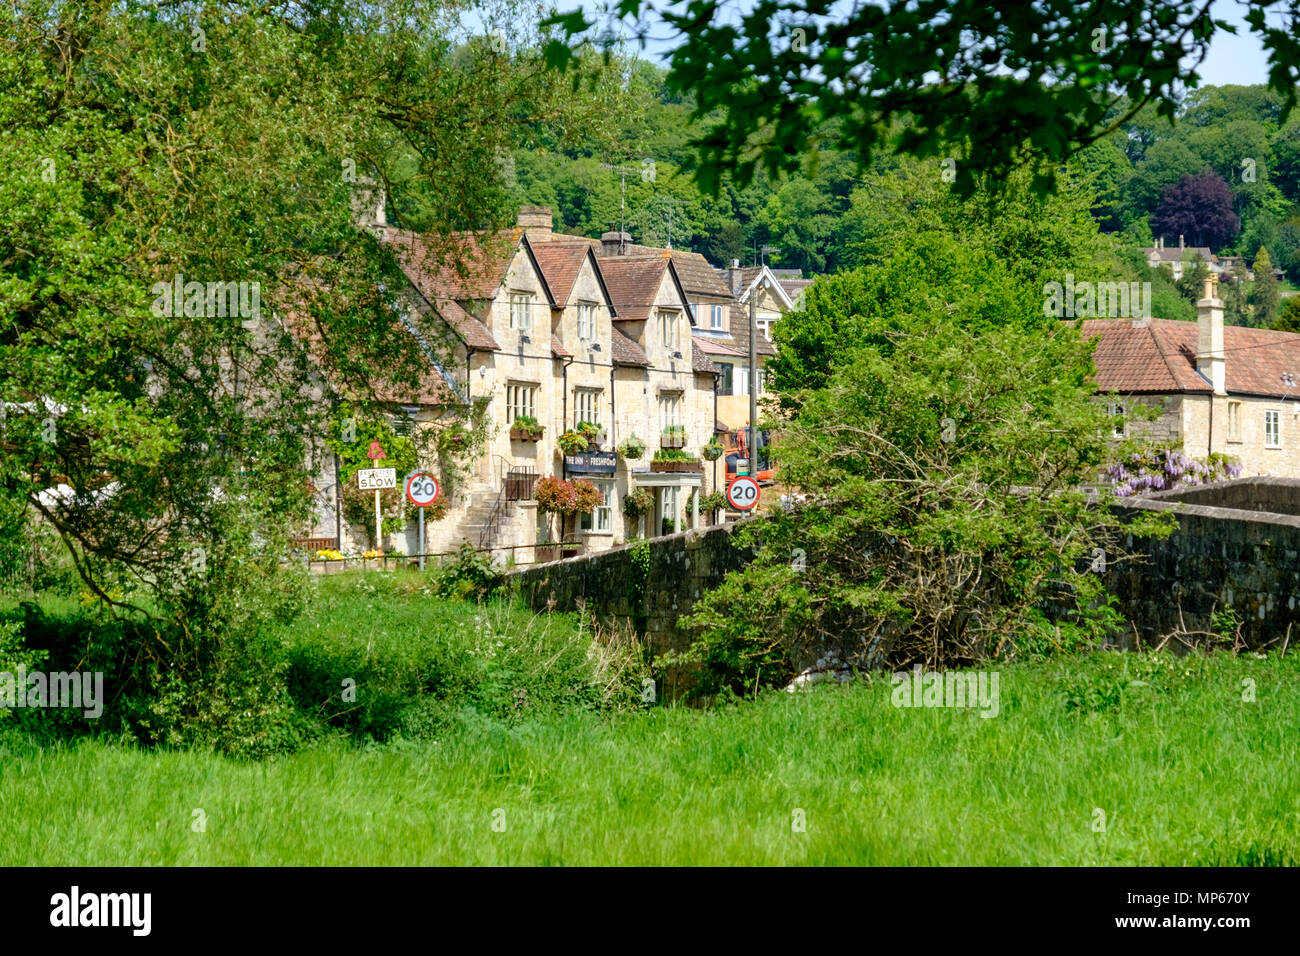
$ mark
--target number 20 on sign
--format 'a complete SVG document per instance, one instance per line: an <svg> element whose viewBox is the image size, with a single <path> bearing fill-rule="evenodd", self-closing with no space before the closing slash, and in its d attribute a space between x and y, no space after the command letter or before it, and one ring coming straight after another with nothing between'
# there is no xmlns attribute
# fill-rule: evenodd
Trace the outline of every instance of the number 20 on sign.
<svg viewBox="0 0 1300 956"><path fill-rule="evenodd" d="M728 487L726 493L727 500L732 507L740 511L747 511L752 509L757 505L760 495L760 488L756 480L750 477L742 476L736 478Z"/></svg>

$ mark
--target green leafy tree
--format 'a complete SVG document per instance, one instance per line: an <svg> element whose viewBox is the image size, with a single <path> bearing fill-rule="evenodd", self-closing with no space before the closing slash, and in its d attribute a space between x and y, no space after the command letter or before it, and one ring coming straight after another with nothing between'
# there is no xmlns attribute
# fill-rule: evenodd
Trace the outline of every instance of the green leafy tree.
<svg viewBox="0 0 1300 956"><path fill-rule="evenodd" d="M1155 18L1145 6L1113 1L1081 5L1065 0L1048 0L1008 16L1003 4L980 0L958 0L920 5L902 0L833 8L818 0L762 0L738 14L720 0L699 0L660 15L679 36L668 52L670 86L695 96L695 116L719 116L692 139L701 151L698 174L705 187L716 188L724 171L738 170L742 181L761 166L771 174L796 172L809 152L828 142L840 143L867 164L879 150L936 159L954 157L957 190L972 194L984 173L1000 179L1027 161L1035 167L1037 188L1049 188L1057 168L1078 150L1100 140L1153 104L1160 117L1173 118L1182 94L1199 83L1196 69L1214 36L1235 26L1211 16L1206 4L1187 1L1163 5ZM1283 111L1295 104L1300 63L1300 39L1265 22L1266 0L1248 3L1246 21L1272 55L1269 85L1278 93ZM637 20L652 6L644 0L624 0L610 7L611 18ZM581 10L555 17L571 37L592 26ZM568 64L574 52L558 39L549 50L553 64Z"/></svg>
<svg viewBox="0 0 1300 956"><path fill-rule="evenodd" d="M1300 333L1300 296L1290 296L1283 299L1276 318L1271 327L1276 330L1296 333Z"/></svg>
<svg viewBox="0 0 1300 956"><path fill-rule="evenodd" d="M1097 553L1112 565L1128 560L1119 519L1079 490L1113 454L1104 404L1093 400L1091 348L1076 324L1043 317L1038 291L1024 286L1005 265L954 243L928 237L894 261L821 280L823 314L840 335L834 354L806 354L802 319L776 329L782 357L795 353L777 376L778 388L792 388L792 402L773 449L782 481L810 497L796 512L772 514L755 533L757 560L703 598L690 622L700 635L689 657L706 664L713 687L779 683L829 650L860 667L968 664L1094 640L1114 624L1096 568ZM1163 534L1164 521L1145 519L1134 531ZM837 312L832 303L870 300L870 308ZM793 385L791 369L823 368Z"/></svg>
<svg viewBox="0 0 1300 956"><path fill-rule="evenodd" d="M1267 249L1262 247L1252 266L1255 277L1254 286L1251 295L1251 301L1254 311L1255 324L1264 327L1269 327L1277 317L1279 296L1278 283L1273 271L1273 265Z"/></svg>
<svg viewBox="0 0 1300 956"><path fill-rule="evenodd" d="M403 326L403 310L387 291L406 285L387 248L354 227L355 203L375 200L367 177L386 187L393 218L439 235L505 221L508 197L497 160L524 132L580 120L569 82L541 68L539 34L513 2L488 2L474 19L452 4L389 0L357 7L219 2L199 6L126 0L39 0L0 8L0 76L5 77L0 115L0 358L4 440L0 444L0 493L59 534L83 582L101 601L124 612L160 613L205 639L185 644L200 658L268 610L245 594L272 591L287 550L310 516L309 476L322 459L331 391L372 399L376 382L413 383L429 373L429 358ZM415 320L429 350L444 348L436 326ZM511 20L518 26L507 45L484 31ZM167 658L166 637L142 650Z"/></svg>

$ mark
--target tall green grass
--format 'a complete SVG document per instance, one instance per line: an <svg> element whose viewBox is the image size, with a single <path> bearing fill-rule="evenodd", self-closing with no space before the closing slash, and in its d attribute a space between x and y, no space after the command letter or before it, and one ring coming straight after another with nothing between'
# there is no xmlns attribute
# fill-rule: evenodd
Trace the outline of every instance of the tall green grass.
<svg viewBox="0 0 1300 956"><path fill-rule="evenodd" d="M94 741L45 750L11 743L0 754L0 865L691 864L1230 865L1300 863L1300 737L1300 656L1183 658L1098 654L1049 664L1001 669L999 716L986 720L971 710L894 708L888 680L766 695L755 701L705 712L669 707L615 714L547 709L500 718L466 705L431 739L361 747L336 739L291 756L240 763L197 752L145 752ZM359 604L354 617L332 621L359 641L383 638L364 629L376 617Z"/></svg>

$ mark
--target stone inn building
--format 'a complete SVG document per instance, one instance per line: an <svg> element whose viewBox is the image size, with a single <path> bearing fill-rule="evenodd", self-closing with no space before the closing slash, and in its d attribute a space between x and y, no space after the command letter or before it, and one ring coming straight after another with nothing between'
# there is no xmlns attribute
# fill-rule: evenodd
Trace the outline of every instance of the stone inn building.
<svg viewBox="0 0 1300 956"><path fill-rule="evenodd" d="M413 309L446 329L451 354L438 363L416 404L402 403L415 427L428 427L439 418L438 405L485 403L490 424L486 448L447 499L445 515L427 523L423 551L453 552L463 541L526 561L556 556L553 549L535 547L567 540L583 551L600 550L634 537L702 526L699 498L726 481L717 464L699 454L718 434L716 386L720 373L694 335L698 314L711 316L714 305L730 310L730 295L706 260L696 254L634 246L625 234L608 234L600 240L553 233L550 208L524 206L514 227L498 233L456 235L457 255L446 256L446 242L386 226L382 203L361 223L391 247L410 285L403 293ZM592 481L603 501L594 511L566 518L539 512L534 487L544 476ZM583 422L600 429L590 450L565 455L557 439ZM633 520L624 514L623 497L638 488L650 492L654 503L650 513ZM413 521L385 543L409 554L421 550ZM341 546L362 546L369 540L365 529L342 525ZM654 452L667 447L695 457L694 462L653 462ZM617 449L629 438L645 443L644 455L628 459ZM518 419L535 420L537 429L513 428ZM327 517L323 512L317 533L329 534ZM698 288L707 272L709 288Z"/></svg>
<svg viewBox="0 0 1300 956"><path fill-rule="evenodd" d="M1099 336L1095 352L1096 382L1108 396L1116 438L1132 433L1173 445L1194 458L1220 453L1238 461L1242 476L1300 477L1300 334L1224 325L1224 303L1218 296L1218 278L1214 274L1205 280L1202 297L1197 303L1198 321L1094 319L1082 320L1084 338ZM1131 417L1131 409L1138 403L1154 407L1158 414L1153 422Z"/></svg>

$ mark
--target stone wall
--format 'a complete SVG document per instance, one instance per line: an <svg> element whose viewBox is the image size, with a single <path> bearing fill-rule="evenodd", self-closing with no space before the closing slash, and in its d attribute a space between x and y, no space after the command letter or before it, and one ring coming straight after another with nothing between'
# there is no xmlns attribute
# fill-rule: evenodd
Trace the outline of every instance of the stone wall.
<svg viewBox="0 0 1300 956"><path fill-rule="evenodd" d="M1233 509L1282 515L1300 515L1300 479L1273 477L1248 477L1197 487L1154 493L1144 497L1150 500L1182 502L1222 509Z"/></svg>
<svg viewBox="0 0 1300 956"><path fill-rule="evenodd" d="M1213 612L1232 606L1243 623L1243 635L1252 647L1279 646L1291 629L1296 644L1300 639L1300 480L1248 479L1169 494L1231 502L1240 508L1217 507L1160 497L1130 500L1116 507L1133 514L1144 509L1173 512L1179 528L1166 540L1131 539L1126 545L1143 557L1137 562L1108 562L1106 581L1132 628L1121 644L1132 647L1135 633L1145 647L1176 629L1209 630ZM598 616L635 619L652 654L687 647L690 639L676 625L705 591L719 584L728 571L745 566L753 554L733 545L734 523L651 540L650 563L643 589L636 586L642 577L629 546L511 572L524 598L538 611L553 601L558 610L573 610L581 601ZM668 675L670 697L685 686L682 675ZM1292 509L1292 515L1262 511L1263 506Z"/></svg>
<svg viewBox="0 0 1300 956"><path fill-rule="evenodd" d="M1167 540L1132 540L1130 547L1145 557L1140 563L1112 565L1107 570L1108 587L1119 600L1119 607L1146 645L1177 628L1192 630L1209 629L1213 611L1232 607L1243 622L1243 636L1252 647L1280 644L1291 630L1300 641L1300 587L1300 516L1212 506L1153 498L1131 500L1124 508L1173 511L1179 527ZM1243 487L1263 484L1259 479L1204 489L1242 502L1270 491Z"/></svg>
<svg viewBox="0 0 1300 956"><path fill-rule="evenodd" d="M738 522L656 538L651 541L649 567L644 576L634 557L635 545L626 545L572 559L537 565L513 571L511 576L523 597L535 610L545 609L552 600L557 610L573 610L582 603L599 618L629 618L635 621L650 652L657 655L669 650L685 650L690 638L677 628L677 618L689 614L695 602L707 590L718 585L729 571L745 566L753 556L750 551L733 545L732 534ZM674 672L664 675L668 685L662 691L671 698L685 688L681 674Z"/></svg>

